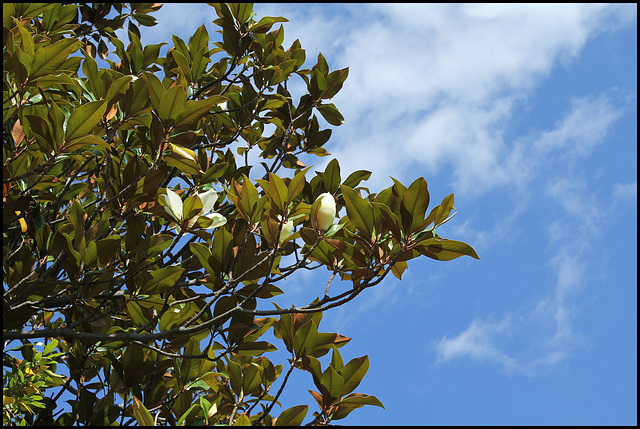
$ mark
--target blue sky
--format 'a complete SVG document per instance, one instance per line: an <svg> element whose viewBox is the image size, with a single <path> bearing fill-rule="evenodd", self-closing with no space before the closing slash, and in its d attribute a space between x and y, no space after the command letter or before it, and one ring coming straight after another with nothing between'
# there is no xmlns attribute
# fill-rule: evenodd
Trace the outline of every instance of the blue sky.
<svg viewBox="0 0 640 429"><path fill-rule="evenodd" d="M332 157L311 159L320 172L331 158L339 159L343 177L360 168L374 171L368 185L372 192L391 185L390 175L408 184L421 175L427 180L433 204L453 191L459 214L438 232L444 237L465 241L476 249L481 259L462 258L451 262L412 260L402 282L389 278L348 305L326 313L320 331L338 332L354 339L341 350L345 360L368 354L371 368L357 391L377 396L387 408L363 407L339 423L358 425L479 424L637 424L637 5L510 6L506 5L255 4L256 16L285 16L285 47L300 38L310 67L321 51L332 69L350 67L349 76L341 92L333 100L347 122L334 130L327 148ZM173 33L186 40L205 22L213 40L215 11L201 4L166 4L156 14L158 26L141 29L143 44L170 42ZM287 280L280 306L301 305L323 293L329 273L316 271ZM296 372L282 397L285 407L305 403L316 406L306 390L313 388L310 375ZM270 358L286 365L286 354L275 351ZM301 82L289 86L302 92ZM336 291L349 285L333 283Z"/></svg>

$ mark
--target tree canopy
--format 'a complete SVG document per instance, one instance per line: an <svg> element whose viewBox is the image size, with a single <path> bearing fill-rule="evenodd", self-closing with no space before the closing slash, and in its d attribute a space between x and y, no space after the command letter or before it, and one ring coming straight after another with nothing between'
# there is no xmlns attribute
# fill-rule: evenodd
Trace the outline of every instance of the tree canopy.
<svg viewBox="0 0 640 429"><path fill-rule="evenodd" d="M324 424L341 419L364 405L383 406L375 396L354 392L370 366L366 355L344 363L339 351L350 339L337 333L320 332L320 324L324 311L350 302L391 274L400 280L409 260L422 256L441 261L478 254L467 244L439 237L435 230L452 217L453 193L429 211L430 197L424 177L406 186L394 179L393 186L373 193L363 185L372 172L360 170L344 176L335 158L309 179L307 159L331 155L325 148L332 133L322 125L340 126L345 120L330 99L342 89L349 69L332 70L321 53L312 68L304 68L308 58L298 39L285 49L282 17L255 17L251 4L211 4L211 17L218 31L211 36L202 24L186 42L175 35L170 42L144 46L139 26L155 26L158 3L95 3L91 4L5 3L3 7L3 423L7 424L122 424L169 425L192 424L279 425ZM269 300L284 291L277 285L298 270L328 269L326 285L319 285L317 299L282 309ZM317 408L309 415L308 405L282 406L278 400L293 370L309 372ZM281 346L291 355L287 362L272 362L268 355ZM305 94L291 94L287 86L293 78L304 84ZM347 292L332 292L331 282L338 279L353 286ZM260 338L270 330L279 342L276 346ZM127 29L127 45L115 35L117 29ZM170 46L165 56L159 56L163 45ZM251 166L250 154L261 161Z"/></svg>

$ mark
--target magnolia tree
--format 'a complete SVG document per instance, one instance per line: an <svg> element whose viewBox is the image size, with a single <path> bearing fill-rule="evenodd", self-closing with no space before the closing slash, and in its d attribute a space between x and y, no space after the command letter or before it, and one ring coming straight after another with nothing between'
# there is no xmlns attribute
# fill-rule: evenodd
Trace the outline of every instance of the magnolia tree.
<svg viewBox="0 0 640 429"><path fill-rule="evenodd" d="M453 194L429 211L429 193L424 178L373 192L361 185L372 173L357 170L343 179L337 159L310 178L307 158L326 156L331 130L321 128L320 116L333 127L344 123L336 107L328 102L342 87L349 69L331 70L320 53L313 68L303 68L307 57L298 40L285 49L282 17L254 18L251 4L212 4L211 17L218 31L211 36L202 24L187 41L173 35L166 57L159 54L164 43L143 46L138 25L153 27L159 4L4 4L3 11L3 422L7 424L202 424L271 425L324 424L341 419L363 405L383 406L375 396L354 392L368 369L367 355L344 362L338 350L351 340L341 334L321 332L322 312L348 303L392 274L400 279L410 259L423 256L442 261L477 253L467 244L438 237L435 230L451 217ZM281 308L271 298L284 292L277 284L300 270L322 269L328 270L315 300ZM309 391L318 406L282 404L278 400L292 371L306 371L315 389ZM273 363L268 355L278 347L286 349L289 359ZM306 87L303 95L289 93L289 79L297 79ZM347 292L331 292L330 283L338 279L353 286ZM126 46L114 31L123 28L129 33ZM276 340L266 341L263 335L271 331Z"/></svg>

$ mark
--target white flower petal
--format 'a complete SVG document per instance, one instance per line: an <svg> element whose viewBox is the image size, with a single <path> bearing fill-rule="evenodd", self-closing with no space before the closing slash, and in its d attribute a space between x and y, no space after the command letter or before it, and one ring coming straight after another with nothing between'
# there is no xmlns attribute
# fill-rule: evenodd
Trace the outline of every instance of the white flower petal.
<svg viewBox="0 0 640 429"><path fill-rule="evenodd" d="M213 223L205 229L213 229L224 225L227 223L227 219L222 215L214 212L214 213L207 215L205 215L201 216L213 220Z"/></svg>
<svg viewBox="0 0 640 429"><path fill-rule="evenodd" d="M211 212L218 198L218 194L215 190L211 190L206 192L197 194L200 199L202 203L203 207L202 211L200 213L202 214Z"/></svg>
<svg viewBox="0 0 640 429"><path fill-rule="evenodd" d="M178 221L182 220L183 203L179 195L170 189L167 188L166 191L165 202L168 204L165 206L165 210Z"/></svg>

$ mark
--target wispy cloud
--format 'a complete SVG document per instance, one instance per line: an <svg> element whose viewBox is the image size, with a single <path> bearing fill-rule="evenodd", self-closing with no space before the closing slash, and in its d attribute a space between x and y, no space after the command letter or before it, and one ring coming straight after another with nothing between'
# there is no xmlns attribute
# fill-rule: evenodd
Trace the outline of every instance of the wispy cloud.
<svg viewBox="0 0 640 429"><path fill-rule="evenodd" d="M613 196L617 199L624 200L628 200L637 201L637 180L632 183L616 183L614 186Z"/></svg>
<svg viewBox="0 0 640 429"><path fill-rule="evenodd" d="M519 185L520 189L536 194L535 204L547 206L549 214L540 220L548 222L545 232L548 242L545 253L549 255L547 264L556 281L546 287L547 291L537 303L528 303L500 318L474 319L462 333L451 337L445 336L433 344L439 364L455 358L467 357L476 360L500 364L506 372L518 372L533 376L550 369L565 360L588 342L584 335L574 329L577 314L576 299L597 273L601 256L594 254L594 244L601 236L602 232L598 225L602 225L607 216L612 215L612 208L597 203L600 197L581 175L581 169L568 168L567 164L589 155L598 144L602 143L620 113L605 96L574 99L571 110L549 130L540 132L523 140L528 142L517 146L527 157L520 157L519 162L526 159L530 167L527 178ZM631 196L637 191L633 184L616 186L614 196ZM514 213L510 227L515 223L519 215L531 202L525 197ZM480 239L492 236L483 232L471 230ZM547 276L541 275L541 284Z"/></svg>
<svg viewBox="0 0 640 429"><path fill-rule="evenodd" d="M318 14L305 23L304 28L295 27L295 36L303 40L333 40L334 35L344 42L341 51L335 48L337 66L350 65L350 77L336 100L348 123L335 131L335 144L328 149L340 159L345 169L352 170L364 168L374 170L373 186L388 183L387 175L407 176L417 168L431 176L445 172L458 192L480 195L495 186L510 182L519 169L508 167L513 158L507 142L503 141L505 127L518 105L559 60L567 62L578 54L595 25L593 17L603 8L587 6L547 7L504 7L465 5L450 6L414 5L374 5L357 10L358 19ZM323 38L319 36L323 28L313 22L339 23L343 30L335 34L335 25L329 24Z"/></svg>

